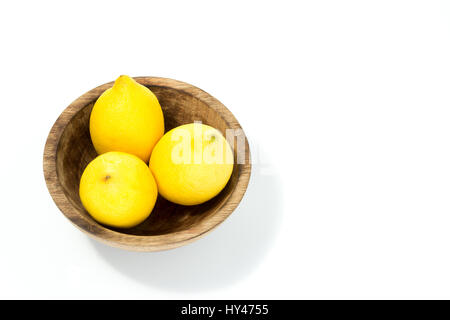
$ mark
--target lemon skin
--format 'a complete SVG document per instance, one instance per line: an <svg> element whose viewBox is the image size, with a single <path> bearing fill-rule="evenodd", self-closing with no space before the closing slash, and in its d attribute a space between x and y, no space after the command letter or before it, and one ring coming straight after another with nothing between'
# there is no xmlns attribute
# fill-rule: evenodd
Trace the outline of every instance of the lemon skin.
<svg viewBox="0 0 450 320"><path fill-rule="evenodd" d="M145 220L150 214L155 204L158 195L157 186L153 176L147 165L139 158L133 155L120 152L108 152L97 157L89 163L82 175L80 182L79 193L82 204L94 219L103 224L114 227L123 228L129 228L135 226Z"/></svg>
<svg viewBox="0 0 450 320"><path fill-rule="evenodd" d="M157 98L150 90L126 75L122 75L115 82L112 88L106 90L97 100L92 110L90 118L90 133L93 144L98 154L102 154L111 151L119 151L133 154L137 156L147 163L154 146L164 133L164 120L162 110Z"/></svg>
<svg viewBox="0 0 450 320"><path fill-rule="evenodd" d="M231 176L233 168L233 152L227 141L219 131L207 125L194 123L180 126L166 133L156 145L150 159L149 166L156 180L160 195L172 202L183 205L196 205L206 202L218 194L226 185Z"/></svg>

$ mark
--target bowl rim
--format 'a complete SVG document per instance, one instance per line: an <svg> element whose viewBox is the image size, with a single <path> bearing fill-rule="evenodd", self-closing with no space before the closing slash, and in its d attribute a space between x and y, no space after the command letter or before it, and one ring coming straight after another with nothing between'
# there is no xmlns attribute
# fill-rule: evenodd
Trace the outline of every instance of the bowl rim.
<svg viewBox="0 0 450 320"><path fill-rule="evenodd" d="M132 77L139 83L145 86L151 86L166 87L182 91L200 100L220 114L227 124L228 128L242 130L245 140L245 147L248 153L248 158L244 164L239 164L238 179L236 186L218 208L216 213L185 230L159 235L135 235L123 233L108 228L96 222L94 223L79 213L67 197L58 177L56 166L58 144L66 126L76 114L86 106L95 101L107 89L112 87L114 81L109 82L90 90L75 100L62 112L53 125L46 140L43 157L43 168L46 185L53 200L62 213L79 229L98 241L120 248L138 251L159 251L178 247L196 240L211 231L226 219L237 208L245 193L251 176L251 163L250 150L247 137L239 123L232 113L218 100L206 92L194 86L184 82L172 79L159 77Z"/></svg>

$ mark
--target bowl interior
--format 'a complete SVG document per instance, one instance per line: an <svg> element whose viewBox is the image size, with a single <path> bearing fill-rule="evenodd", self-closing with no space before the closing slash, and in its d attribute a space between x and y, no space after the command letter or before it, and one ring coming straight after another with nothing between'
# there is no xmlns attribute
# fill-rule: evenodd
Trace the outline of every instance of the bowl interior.
<svg viewBox="0 0 450 320"><path fill-rule="evenodd" d="M95 101L91 101L73 116L62 133L58 146L56 156L56 167L57 175L66 196L78 213L83 215L93 223L96 223L82 206L79 196L79 183L82 173L89 162L94 159L97 155L90 138L89 127L90 114ZM239 165L235 165L229 182L219 195L207 202L197 206L183 206L172 203L159 196L151 215L142 223L134 228L126 229L120 229L105 227L122 233L136 235L163 235L188 229L202 220L209 217L222 207L238 182ZM164 113L166 132L177 126L198 121L216 128L224 134L228 124L221 115L203 101L183 91L168 87L147 85L158 98Z"/></svg>

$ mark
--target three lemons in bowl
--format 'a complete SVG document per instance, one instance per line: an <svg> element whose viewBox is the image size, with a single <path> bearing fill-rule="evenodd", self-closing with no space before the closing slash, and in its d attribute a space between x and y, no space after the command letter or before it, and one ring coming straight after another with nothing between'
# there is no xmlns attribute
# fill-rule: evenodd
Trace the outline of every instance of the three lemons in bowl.
<svg viewBox="0 0 450 320"><path fill-rule="evenodd" d="M114 85L100 96L93 107L90 118L90 133L93 145L99 155L87 165L81 177L79 191L81 202L90 215L99 222L109 226L121 228L130 228L144 221L152 213L158 194L170 201L182 205L195 205L203 203L216 196L224 188L231 176L233 168L233 152L225 137L215 128L199 123L192 123L179 126L164 134L164 115L157 97L147 88L128 76L122 75L115 81Z"/></svg>

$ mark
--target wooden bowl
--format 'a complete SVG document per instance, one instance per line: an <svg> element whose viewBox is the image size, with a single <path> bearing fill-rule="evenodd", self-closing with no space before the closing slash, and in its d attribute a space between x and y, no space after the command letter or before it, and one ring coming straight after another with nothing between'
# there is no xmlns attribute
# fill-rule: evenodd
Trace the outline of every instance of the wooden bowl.
<svg viewBox="0 0 450 320"><path fill-rule="evenodd" d="M82 206L79 196L79 183L81 175L89 162L94 159L97 155L90 139L89 126L90 113L96 100L104 91L113 86L113 81L91 90L80 97L67 107L53 125L46 142L43 162L44 174L48 189L55 203L62 212L73 224L93 238L116 247L139 251L158 251L178 247L191 242L206 234L228 217L238 205L246 190L251 173L250 152L247 139L241 130L245 143L245 163L235 165L229 182L219 195L204 204L193 206L183 206L172 203L159 196L154 209L148 219L136 227L128 229L118 229L105 226L95 221ZM200 89L186 83L170 79L153 77L136 77L136 81L152 90L158 98L164 113L166 132L177 126L198 121L216 128L225 135L225 129L242 129L231 112L215 98ZM235 141L234 151L236 160L236 146L239 136Z"/></svg>

